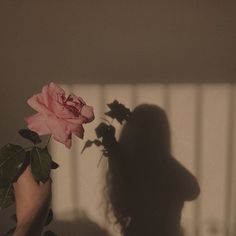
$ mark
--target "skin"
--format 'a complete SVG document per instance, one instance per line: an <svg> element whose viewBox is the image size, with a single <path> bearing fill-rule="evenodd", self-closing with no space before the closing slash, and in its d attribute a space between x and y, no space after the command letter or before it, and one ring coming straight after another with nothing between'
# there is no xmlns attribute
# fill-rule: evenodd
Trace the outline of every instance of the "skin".
<svg viewBox="0 0 236 236"><path fill-rule="evenodd" d="M30 167L27 167L26 169L18 179L13 185L15 192L16 206L17 226L13 236L37 236L41 235L42 229L47 216L50 205L51 199L51 178L45 184L39 183L35 181L31 173Z"/></svg>

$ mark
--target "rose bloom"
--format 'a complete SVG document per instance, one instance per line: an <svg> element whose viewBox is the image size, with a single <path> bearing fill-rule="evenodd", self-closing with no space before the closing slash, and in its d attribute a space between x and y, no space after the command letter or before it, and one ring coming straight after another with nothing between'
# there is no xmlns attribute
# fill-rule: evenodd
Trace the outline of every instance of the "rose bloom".
<svg viewBox="0 0 236 236"><path fill-rule="evenodd" d="M78 137L82 139L84 134L83 124L86 123L91 122L94 118L93 108L85 103L82 98L75 95L71 93L67 98L64 90L53 83L51 83L43 87L41 93L32 96L27 102L33 109L37 111L35 115L25 118L27 124L29 129L36 132L40 135L46 135L51 134L55 140L64 144L68 148L72 147L71 146L72 133Z"/></svg>

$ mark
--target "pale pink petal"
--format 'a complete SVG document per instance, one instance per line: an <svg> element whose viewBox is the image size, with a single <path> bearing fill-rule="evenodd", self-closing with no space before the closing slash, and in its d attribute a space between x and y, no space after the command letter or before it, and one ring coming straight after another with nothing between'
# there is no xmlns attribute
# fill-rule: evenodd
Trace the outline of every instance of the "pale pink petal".
<svg viewBox="0 0 236 236"><path fill-rule="evenodd" d="M52 133L46 124L45 120L45 116L39 113L35 114L35 115L25 118L25 120L29 129L36 132L40 135L46 135Z"/></svg>
<svg viewBox="0 0 236 236"><path fill-rule="evenodd" d="M61 117L61 118L65 116L65 118L67 114L67 110L65 108L63 104L57 102L57 100L52 100L51 103L51 109L53 113L59 117ZM66 112L64 111L66 110Z"/></svg>
<svg viewBox="0 0 236 236"><path fill-rule="evenodd" d="M78 137L82 139L83 139L84 135L84 129L82 125L80 126L75 130L73 130L73 134L74 134Z"/></svg>
<svg viewBox="0 0 236 236"><path fill-rule="evenodd" d="M50 110L59 117L64 119L71 118L75 117L75 116L72 109L69 109L72 107L68 107L66 103L65 91L64 90L53 83L50 83L48 90L49 95L50 99Z"/></svg>
<svg viewBox="0 0 236 236"><path fill-rule="evenodd" d="M70 139L71 137L71 132L72 131L68 130L67 124L68 123L61 119L60 119L55 116L48 116L46 120L47 126L49 127L52 134L55 139L60 142L64 144L66 144L69 138Z"/></svg>
<svg viewBox="0 0 236 236"><path fill-rule="evenodd" d="M67 110L68 114L66 117L67 118L74 118L79 117L80 113L81 110L84 104L83 102L79 100L79 97L75 96L77 95L72 94L71 93L65 101L64 106L65 109L64 114Z"/></svg>
<svg viewBox="0 0 236 236"><path fill-rule="evenodd" d="M45 85L42 89L42 95L45 106L50 109L51 97L49 91L49 85Z"/></svg>
<svg viewBox="0 0 236 236"><path fill-rule="evenodd" d="M81 111L81 117L82 115L85 119L85 123L92 122L90 121L94 120L94 116L93 107L86 105L84 105Z"/></svg>
<svg viewBox="0 0 236 236"><path fill-rule="evenodd" d="M63 106L59 104L55 104L53 108L55 114L59 117L63 119L66 119L75 118L76 116L73 111L73 110L69 108L71 107L64 106L63 104Z"/></svg>
<svg viewBox="0 0 236 236"><path fill-rule="evenodd" d="M89 106L85 105L84 104L83 110L82 108L81 112L78 117L77 117L66 119L67 121L74 124L79 124L77 125L81 124L91 122L94 118L93 108Z"/></svg>
<svg viewBox="0 0 236 236"><path fill-rule="evenodd" d="M72 139L70 138L71 139L66 139L68 140L64 143L66 147L70 149L72 145Z"/></svg>
<svg viewBox="0 0 236 236"><path fill-rule="evenodd" d="M69 111L66 109L64 104L66 99L65 96L65 91L61 88L53 83L50 83L48 87L45 87L45 89L43 91L45 95L45 99L47 99L48 106L51 111L59 117L63 118L66 117L73 117L73 114Z"/></svg>
<svg viewBox="0 0 236 236"><path fill-rule="evenodd" d="M84 135L84 129L82 125L72 124L73 123L68 123L67 126L70 131L75 135L80 138L83 139Z"/></svg>
<svg viewBox="0 0 236 236"><path fill-rule="evenodd" d="M78 116L80 117L66 119L67 122L77 125L83 125L81 124L85 123L85 118L81 116Z"/></svg>
<svg viewBox="0 0 236 236"><path fill-rule="evenodd" d="M71 100L75 103L79 103L78 104L82 105L86 104L84 100L79 96L75 95L74 93L70 93L70 95L68 97L70 102Z"/></svg>
<svg viewBox="0 0 236 236"><path fill-rule="evenodd" d="M47 114L51 113L47 107L45 106L43 98L41 94L37 94L35 95L34 95L30 98L28 99L27 103L35 110L40 113Z"/></svg>
<svg viewBox="0 0 236 236"><path fill-rule="evenodd" d="M81 103L86 105L85 101L81 98L83 97L77 96L77 98Z"/></svg>
<svg viewBox="0 0 236 236"><path fill-rule="evenodd" d="M56 83L50 82L49 87L50 92L56 93L59 94L63 94L61 95L65 94L65 91L60 87L55 84Z"/></svg>

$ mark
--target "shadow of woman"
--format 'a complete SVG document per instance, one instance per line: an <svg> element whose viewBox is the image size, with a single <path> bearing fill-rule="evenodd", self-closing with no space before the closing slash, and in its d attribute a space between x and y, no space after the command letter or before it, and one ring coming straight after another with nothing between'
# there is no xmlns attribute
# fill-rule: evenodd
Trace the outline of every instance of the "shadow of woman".
<svg viewBox="0 0 236 236"><path fill-rule="evenodd" d="M196 178L171 155L171 140L170 129L168 119L164 110L157 106L145 104L135 108L122 130L118 143L119 147L118 151L109 160L109 166L107 176L107 213L112 213L115 217L116 224L120 225L123 236L178 236L182 235L180 223L181 217L181 213L185 201L190 201L196 199L200 192L200 189Z"/></svg>

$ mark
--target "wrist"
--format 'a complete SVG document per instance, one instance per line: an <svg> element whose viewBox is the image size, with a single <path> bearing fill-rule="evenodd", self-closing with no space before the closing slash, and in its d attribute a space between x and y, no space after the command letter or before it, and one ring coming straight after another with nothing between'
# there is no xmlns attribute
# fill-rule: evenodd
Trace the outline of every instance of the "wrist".
<svg viewBox="0 0 236 236"><path fill-rule="evenodd" d="M24 217L23 217L17 222L17 226L13 236L40 236L43 229L44 224L46 219L45 218L47 214L48 210L42 208L40 212L36 211L32 212Z"/></svg>
<svg viewBox="0 0 236 236"><path fill-rule="evenodd" d="M17 226L15 231L13 235L14 236L40 236L41 232L40 227L36 227L38 226L36 225L32 222L28 221L29 222L24 222L17 224Z"/></svg>

